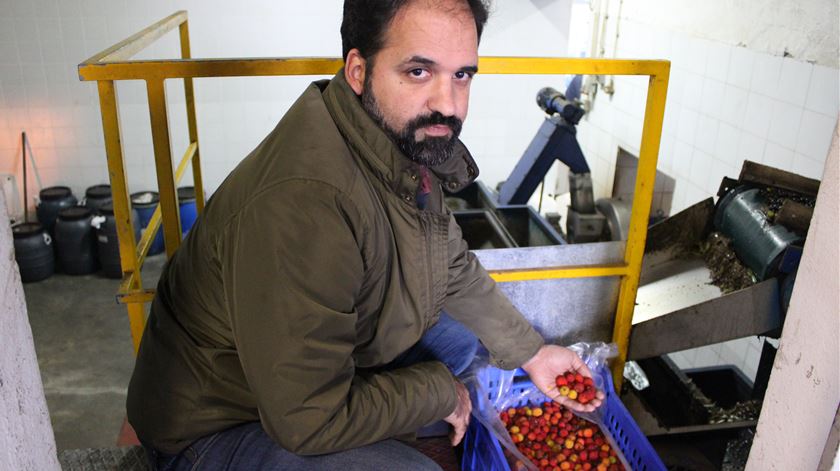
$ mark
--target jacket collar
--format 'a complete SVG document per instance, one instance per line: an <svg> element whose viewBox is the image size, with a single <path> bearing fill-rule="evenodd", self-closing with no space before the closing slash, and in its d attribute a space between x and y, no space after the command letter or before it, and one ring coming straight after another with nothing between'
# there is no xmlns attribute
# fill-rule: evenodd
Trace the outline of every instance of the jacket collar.
<svg viewBox="0 0 840 471"><path fill-rule="evenodd" d="M366 161L378 176L401 197L413 200L419 183L418 172L418 165L403 154L388 136L365 111L359 98L346 82L343 67L329 83L323 82L319 84L326 107L348 144L359 157ZM464 188L478 177L478 169L472 157L462 142L457 140L455 155L447 161L430 169L448 192L456 192Z"/></svg>

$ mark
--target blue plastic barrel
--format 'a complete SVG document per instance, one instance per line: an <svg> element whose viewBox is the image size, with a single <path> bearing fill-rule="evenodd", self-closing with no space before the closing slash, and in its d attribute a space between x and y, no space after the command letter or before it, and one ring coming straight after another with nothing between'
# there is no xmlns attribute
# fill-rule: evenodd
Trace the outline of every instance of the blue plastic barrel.
<svg viewBox="0 0 840 471"><path fill-rule="evenodd" d="M137 212L139 219L140 226L142 230L146 229L159 202L159 193L150 191L144 191L131 194L131 198L132 206ZM159 228L150 248L147 255L155 255L163 252L165 247L164 244L163 230Z"/></svg>
<svg viewBox="0 0 840 471"><path fill-rule="evenodd" d="M195 190L193 186L187 186L185 187L179 187L177 191L179 206L179 211L181 224L182 238L185 238L187 234L195 222L197 214Z"/></svg>

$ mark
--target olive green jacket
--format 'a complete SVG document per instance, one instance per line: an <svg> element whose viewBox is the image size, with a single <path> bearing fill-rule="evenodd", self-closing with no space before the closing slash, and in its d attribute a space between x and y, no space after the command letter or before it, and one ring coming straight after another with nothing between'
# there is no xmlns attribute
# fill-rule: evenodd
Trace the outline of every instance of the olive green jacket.
<svg viewBox="0 0 840 471"><path fill-rule="evenodd" d="M362 108L359 100L344 79L342 70L333 80L311 84L271 133L224 181L162 274L128 391L128 418L141 440L167 453L178 452L195 439L244 422L260 420L267 433L282 447L298 454L319 454L349 449L412 431L450 414L458 403L452 375L440 361L384 372L376 370L416 343L444 310L475 332L500 367L511 369L522 365L544 342L493 283L464 242L459 228L444 204L440 185L458 191L477 176L476 165L461 143L457 155L433 171L433 187L426 210L417 209L418 167L402 154Z"/></svg>

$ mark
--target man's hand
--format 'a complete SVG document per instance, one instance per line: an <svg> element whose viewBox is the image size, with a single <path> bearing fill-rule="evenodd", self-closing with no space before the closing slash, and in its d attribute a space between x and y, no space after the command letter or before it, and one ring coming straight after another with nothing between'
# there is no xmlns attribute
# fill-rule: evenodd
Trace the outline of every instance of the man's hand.
<svg viewBox="0 0 840 471"><path fill-rule="evenodd" d="M472 407L471 402L467 388L461 382L456 380L455 384L458 397L458 403L454 411L447 417L444 420L452 425L453 429L450 433L450 438L452 446L456 446L462 439L468 426Z"/></svg>
<svg viewBox="0 0 840 471"><path fill-rule="evenodd" d="M535 385L546 395L567 408L580 412L590 412L599 407L604 398L604 392L599 390L595 398L585 405L561 395L557 390L555 380L557 376L571 370L588 377L592 376L587 366L576 353L566 348L554 345L545 345L531 358L522 367L528 374Z"/></svg>

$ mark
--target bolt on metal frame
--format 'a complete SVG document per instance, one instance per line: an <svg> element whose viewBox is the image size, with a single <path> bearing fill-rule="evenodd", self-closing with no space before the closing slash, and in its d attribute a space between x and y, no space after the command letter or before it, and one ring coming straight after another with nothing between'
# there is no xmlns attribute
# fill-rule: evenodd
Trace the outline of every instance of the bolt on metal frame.
<svg viewBox="0 0 840 471"><path fill-rule="evenodd" d="M97 82L110 181L113 194L123 278L117 294L118 303L126 303L135 353L138 349L145 322L144 304L154 299L154 289L143 288L140 270L162 221L167 258L171 257L180 244L181 235L176 188L188 164L192 165L198 213L203 210L204 202L193 84L194 77L317 75L334 75L343 65L342 58L261 58L191 59L187 12L179 11L96 55L78 65L80 80ZM498 282L516 282L560 278L619 276L621 281L612 339L618 346L619 356L612 366L615 386L620 388L624 363L626 359L636 295L639 281L655 178L671 62L662 60L638 60L508 57L480 57L478 66L482 74L543 74L626 75L649 76L649 81L629 232L622 264L602 266L580 266L494 271L489 275ZM160 201L140 242L135 245L130 216L129 200L115 84L119 80L142 80L146 82ZM184 79L189 137L189 144L174 171L164 81L168 79ZM161 60L131 60L131 57L177 26L180 34L181 59Z"/></svg>

